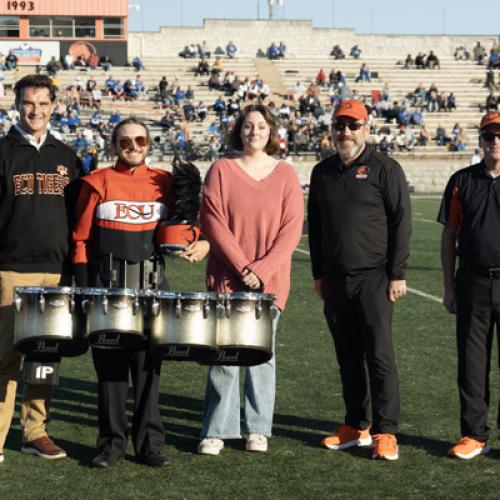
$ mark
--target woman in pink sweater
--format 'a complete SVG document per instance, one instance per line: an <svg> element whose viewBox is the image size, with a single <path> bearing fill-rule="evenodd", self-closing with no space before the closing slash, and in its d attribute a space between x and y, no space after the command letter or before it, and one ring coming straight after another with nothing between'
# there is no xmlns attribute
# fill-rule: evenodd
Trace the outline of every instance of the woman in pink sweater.
<svg viewBox="0 0 500 500"><path fill-rule="evenodd" d="M290 165L273 157L279 150L278 125L267 107L260 105L248 105L241 113L229 138L230 146L242 152L238 159L222 159L215 162L207 173L200 217L202 231L210 242L211 249L207 266L207 286L211 291L228 292L249 290L277 295L275 306L283 311L290 289L291 256L301 237L303 218L303 196L296 173ZM199 454L218 455L224 446L224 439L241 438L240 419L239 366L212 366L209 370L206 390L202 434L203 438L198 447ZM271 433L275 394L275 355L265 364L245 368L245 427L242 432L247 435L246 450L267 452L267 438ZM278 313L272 329L276 330Z"/></svg>

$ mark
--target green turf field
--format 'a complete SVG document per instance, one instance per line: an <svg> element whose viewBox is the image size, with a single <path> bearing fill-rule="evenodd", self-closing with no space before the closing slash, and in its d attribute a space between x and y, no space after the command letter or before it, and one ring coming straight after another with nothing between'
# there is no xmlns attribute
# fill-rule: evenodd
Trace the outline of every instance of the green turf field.
<svg viewBox="0 0 500 500"><path fill-rule="evenodd" d="M467 462L446 458L446 451L459 434L455 352L453 320L439 303L411 293L396 306L394 338L401 380L402 414L400 436L400 460L396 462L373 461L368 448L334 452L321 449L320 438L343 420L343 405L333 346L322 315L320 302L313 293L307 253L295 253L291 297L280 322L277 344L278 372L277 402L273 437L268 454L253 454L243 451L243 441L229 441L220 457L199 456L195 453L200 427L206 369L194 363L171 362L163 364L160 404L167 432L166 449L174 464L167 470L155 470L133 463L131 455L110 470L90 469L96 436L96 382L89 355L64 361L62 381L56 392L52 407L51 436L68 451L69 459L52 462L19 453L20 435L17 423L9 435L5 452L6 460L0 467L0 499L132 499L347 498L498 498L500 486L500 445L496 429L491 436L492 454ZM414 228L408 286L438 297L441 292L439 253L440 226L434 222L439 203L438 199L413 198ZM171 288L178 290L203 290L203 265L194 267L182 262L170 261ZM491 425L495 423L498 397L497 368L493 369ZM300 248L308 250L305 237Z"/></svg>

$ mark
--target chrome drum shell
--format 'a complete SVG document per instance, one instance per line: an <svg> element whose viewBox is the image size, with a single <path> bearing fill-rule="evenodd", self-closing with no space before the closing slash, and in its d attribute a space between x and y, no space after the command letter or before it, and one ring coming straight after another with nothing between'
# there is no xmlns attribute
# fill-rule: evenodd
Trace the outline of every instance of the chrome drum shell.
<svg viewBox="0 0 500 500"><path fill-rule="evenodd" d="M111 349L135 348L144 343L144 315L145 309L144 292L136 289L118 289L88 288L83 291L82 307L87 316L88 341L94 348Z"/></svg>
<svg viewBox="0 0 500 500"><path fill-rule="evenodd" d="M272 329L274 296L270 294L247 292L237 292L230 294L224 294L220 296L218 311L217 332L216 340L219 351L217 357L208 364L225 365L250 366L261 364L271 359L273 352L273 333Z"/></svg>
<svg viewBox="0 0 500 500"><path fill-rule="evenodd" d="M78 356L86 352L88 348L86 327L85 323L86 319L81 307L82 294L80 289L69 287L15 287L13 302L15 320L14 335L14 346L21 354L42 355L56 355L68 357Z"/></svg>
<svg viewBox="0 0 500 500"><path fill-rule="evenodd" d="M217 305L217 294L211 293L179 293L159 291L154 293L151 303L150 314L151 327L150 338L150 347L154 354L163 359L185 361L201 361L212 358L217 354L216 339Z"/></svg>

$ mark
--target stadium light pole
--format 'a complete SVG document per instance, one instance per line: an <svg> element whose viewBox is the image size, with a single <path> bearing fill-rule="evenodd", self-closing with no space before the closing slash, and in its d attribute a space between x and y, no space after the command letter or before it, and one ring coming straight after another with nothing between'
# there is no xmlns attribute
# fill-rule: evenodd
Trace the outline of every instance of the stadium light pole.
<svg viewBox="0 0 500 500"><path fill-rule="evenodd" d="M141 4L139 3L135 3L133 4L129 4L129 8L135 10L140 13L140 31L139 42L140 40L139 56L142 60L143 52L143 33L144 29L143 14L143 9Z"/></svg>
<svg viewBox="0 0 500 500"><path fill-rule="evenodd" d="M269 19L273 19L274 17L274 0L268 0L269 14Z"/></svg>

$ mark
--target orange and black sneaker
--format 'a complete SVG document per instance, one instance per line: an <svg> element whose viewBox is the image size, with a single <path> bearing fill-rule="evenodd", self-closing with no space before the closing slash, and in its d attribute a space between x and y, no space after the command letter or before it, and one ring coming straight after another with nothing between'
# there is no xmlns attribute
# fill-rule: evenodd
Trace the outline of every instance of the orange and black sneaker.
<svg viewBox="0 0 500 500"><path fill-rule="evenodd" d="M323 446L331 450L338 450L356 446L368 446L373 442L368 428L363 430L352 427L345 424L340 426L335 430L333 435L325 437L322 441Z"/></svg>
<svg viewBox="0 0 500 500"><path fill-rule="evenodd" d="M376 459L393 460L397 460L399 456L397 441L396 437L392 434L377 434L373 436L375 441L375 446L372 458Z"/></svg>
<svg viewBox="0 0 500 500"><path fill-rule="evenodd" d="M463 436L448 452L450 456L455 457L466 460L474 458L474 457L482 454L486 454L490 451L490 447L484 442L479 441L467 436Z"/></svg>

